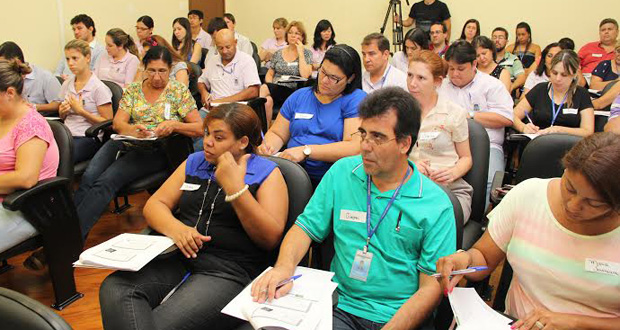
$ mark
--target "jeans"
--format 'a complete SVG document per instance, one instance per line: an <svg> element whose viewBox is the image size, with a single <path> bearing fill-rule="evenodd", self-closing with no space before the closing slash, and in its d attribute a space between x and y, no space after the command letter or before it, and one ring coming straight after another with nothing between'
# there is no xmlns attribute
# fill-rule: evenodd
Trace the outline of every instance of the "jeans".
<svg viewBox="0 0 620 330"><path fill-rule="evenodd" d="M91 159L95 154L100 146L98 142L94 139L89 137L73 137L73 162L74 164Z"/></svg>
<svg viewBox="0 0 620 330"><path fill-rule="evenodd" d="M124 186L140 178L166 169L167 163L165 155L162 150L150 151L143 151L132 149L117 159L117 156L124 146L120 141L108 140L99 150L92 159L82 177L80 185L74 197L75 204L83 236L85 237L120 189Z"/></svg>
<svg viewBox="0 0 620 330"><path fill-rule="evenodd" d="M378 330L382 328L384 324L371 321L356 316L346 312L336 307L333 311L333 330Z"/></svg>
<svg viewBox="0 0 620 330"><path fill-rule="evenodd" d="M241 283L221 277L202 273L193 273L164 304L160 304L161 300L168 294L173 287L179 283L188 270L187 264L182 260L186 257L180 255L154 260L138 272L117 271L106 278L101 286L99 295L103 325L105 329L226 329L235 328L244 322L219 312L245 287Z"/></svg>
<svg viewBox="0 0 620 330"><path fill-rule="evenodd" d="M485 204L487 208L490 203L490 197L491 187L494 176L497 171L503 172L505 169L505 163L503 150L491 147L490 149L489 162L489 168L487 185Z"/></svg>

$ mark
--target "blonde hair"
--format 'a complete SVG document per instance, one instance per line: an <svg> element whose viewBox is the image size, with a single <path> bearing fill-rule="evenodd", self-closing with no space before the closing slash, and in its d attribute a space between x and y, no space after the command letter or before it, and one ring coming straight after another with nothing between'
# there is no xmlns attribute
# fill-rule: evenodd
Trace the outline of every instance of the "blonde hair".
<svg viewBox="0 0 620 330"><path fill-rule="evenodd" d="M115 45L122 47L127 51L136 56L138 56L138 51L132 37L119 28L113 28L105 34L110 37Z"/></svg>
<svg viewBox="0 0 620 330"><path fill-rule="evenodd" d="M85 41L79 39L75 39L70 41L65 45L64 50L68 50L73 49L78 51L84 56L91 56L91 50L89 44Z"/></svg>
<svg viewBox="0 0 620 330"><path fill-rule="evenodd" d="M20 96L23 90L24 80L23 76L32 72L32 69L26 64L17 59L13 59L9 60L0 60L0 92L6 92L9 87L14 87Z"/></svg>
<svg viewBox="0 0 620 330"><path fill-rule="evenodd" d="M296 27L302 34L302 44L306 45L307 41L307 36L306 31L304 27L302 22L298 21L291 21L287 26L285 31L285 35L288 35L289 31L292 27Z"/></svg>
<svg viewBox="0 0 620 330"><path fill-rule="evenodd" d="M281 28L285 28L288 26L288 22L286 18L280 17L281 18L277 18L274 20L272 25L273 27L278 26Z"/></svg>
<svg viewBox="0 0 620 330"><path fill-rule="evenodd" d="M579 69L580 65L580 61L578 56L573 50L565 49L556 54L553 58L550 65L550 70L558 64L561 63L565 71L571 75L575 75L567 92L566 105L568 107L572 106L572 100L577 88L578 84L578 78L576 75Z"/></svg>
<svg viewBox="0 0 620 330"><path fill-rule="evenodd" d="M426 64L429 68L432 74L434 79L441 79L446 77L448 69L447 63L436 53L432 51L428 50L421 50L421 51L413 55L413 57L409 63L410 64L413 62L418 62Z"/></svg>

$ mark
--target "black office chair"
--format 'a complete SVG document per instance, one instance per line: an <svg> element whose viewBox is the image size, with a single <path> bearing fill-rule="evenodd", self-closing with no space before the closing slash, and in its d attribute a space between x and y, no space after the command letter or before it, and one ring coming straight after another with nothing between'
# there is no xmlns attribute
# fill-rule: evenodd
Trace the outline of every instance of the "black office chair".
<svg viewBox="0 0 620 330"><path fill-rule="evenodd" d="M37 301L30 298L22 294L9 289L0 287L0 320L2 320L3 328L8 329L48 330L70 330L72 329L63 318L48 308Z"/></svg>
<svg viewBox="0 0 620 330"><path fill-rule="evenodd" d="M205 62L209 49L207 48L201 48L201 58L199 64L200 68L204 70L205 68Z"/></svg>
<svg viewBox="0 0 620 330"><path fill-rule="evenodd" d="M260 57L258 53L258 48L256 44L254 42L250 41L252 46L252 57L256 63L257 69L258 70L260 71L261 67L261 62Z"/></svg>
<svg viewBox="0 0 620 330"><path fill-rule="evenodd" d="M530 178L552 178L562 176L564 169L562 165L561 160L564 156L575 144L583 138L565 134L551 134L538 137L530 142L525 149L522 156L520 166L517 172L516 179L517 184ZM493 304L494 309L500 311L505 310L505 300L512 276L512 268L506 259Z"/></svg>
<svg viewBox="0 0 620 330"><path fill-rule="evenodd" d="M13 211L21 211L25 217L37 230L39 234L1 253L2 266L0 273L12 268L6 261L7 259L43 246L55 295L55 300L52 307L60 310L84 295L76 291L72 263L78 259L83 247L83 242L78 218L73 202L70 184L73 172L72 154L73 150L71 133L65 125L57 121L50 121L49 124L53 132L60 153L57 177L42 180L30 189L13 192L5 197L2 205L7 209Z"/></svg>
<svg viewBox="0 0 620 330"><path fill-rule="evenodd" d="M463 249L468 249L479 239L483 232L485 226L486 192L489 162L490 142L488 135L484 127L472 119L468 119L469 135L469 140L473 163L472 167L463 178L468 183L473 187L472 208L469 220L463 229L463 240L462 245Z"/></svg>
<svg viewBox="0 0 620 330"><path fill-rule="evenodd" d="M610 112L608 111L595 111L595 132L603 132L604 128L608 121Z"/></svg>
<svg viewBox="0 0 620 330"><path fill-rule="evenodd" d="M103 122L93 125L86 130L85 136L95 139L99 144L101 146L104 142L108 140L111 133L112 120L108 120ZM123 93L123 89L117 84L113 82L105 80L101 81L109 88L112 93L112 105L113 115L115 115L118 109L120 100L121 100ZM74 176L81 176L85 171L89 164L90 160L85 160L74 165ZM103 132L103 137L99 134Z"/></svg>
<svg viewBox="0 0 620 330"><path fill-rule="evenodd" d="M201 67L197 64L188 61L187 63L189 71L189 84L188 88L190 91L196 103L197 109L201 109L203 105L200 93L198 89L198 78L202 75L202 71Z"/></svg>
<svg viewBox="0 0 620 330"><path fill-rule="evenodd" d="M64 79L62 77L58 76L56 76L57 79L61 85L64 83Z"/></svg>
<svg viewBox="0 0 620 330"><path fill-rule="evenodd" d="M261 129L264 135L265 133L266 135L268 128L268 122L266 116L266 112L265 108L266 98L259 97L249 100L248 99L247 105L251 107L255 112L259 118L261 122Z"/></svg>

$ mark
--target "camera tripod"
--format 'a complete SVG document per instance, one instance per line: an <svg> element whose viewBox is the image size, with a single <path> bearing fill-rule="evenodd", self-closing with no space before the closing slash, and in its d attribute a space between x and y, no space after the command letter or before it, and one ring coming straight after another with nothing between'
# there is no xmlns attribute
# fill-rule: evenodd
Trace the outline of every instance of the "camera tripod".
<svg viewBox="0 0 620 330"><path fill-rule="evenodd" d="M402 50L403 37L403 33L401 0L390 0L390 1L380 32L382 34L384 34L390 15L392 18L392 44L394 48L394 52ZM399 19L397 22L393 17L398 14ZM409 5L408 0L407 0L407 4Z"/></svg>

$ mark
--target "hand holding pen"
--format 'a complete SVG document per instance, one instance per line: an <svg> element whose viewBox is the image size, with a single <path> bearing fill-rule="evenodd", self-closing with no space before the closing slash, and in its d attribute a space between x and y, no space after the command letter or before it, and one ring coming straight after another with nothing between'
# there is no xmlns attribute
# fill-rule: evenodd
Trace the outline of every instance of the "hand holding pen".
<svg viewBox="0 0 620 330"><path fill-rule="evenodd" d="M431 276L438 278L442 291L446 297L466 274L472 274L476 272L483 272L488 269L486 265L474 266L470 266L473 261L470 253L465 251L461 251L456 253L455 253L439 259L436 264L436 274L432 274Z"/></svg>
<svg viewBox="0 0 620 330"><path fill-rule="evenodd" d="M526 134L533 134L538 133L538 132L540 128L534 124L530 116L528 111L524 111L525 116L528 120L529 122L523 126L522 132Z"/></svg>

